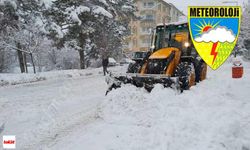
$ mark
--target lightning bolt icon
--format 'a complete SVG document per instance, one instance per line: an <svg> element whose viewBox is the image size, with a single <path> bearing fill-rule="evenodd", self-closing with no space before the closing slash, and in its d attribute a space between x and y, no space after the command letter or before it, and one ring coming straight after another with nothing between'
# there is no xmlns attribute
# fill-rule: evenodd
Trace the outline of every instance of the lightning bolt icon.
<svg viewBox="0 0 250 150"><path fill-rule="evenodd" d="M214 43L212 48L211 53L210 55L214 56L212 64L214 64L215 61L217 57L218 53L216 50L218 45L218 42Z"/></svg>

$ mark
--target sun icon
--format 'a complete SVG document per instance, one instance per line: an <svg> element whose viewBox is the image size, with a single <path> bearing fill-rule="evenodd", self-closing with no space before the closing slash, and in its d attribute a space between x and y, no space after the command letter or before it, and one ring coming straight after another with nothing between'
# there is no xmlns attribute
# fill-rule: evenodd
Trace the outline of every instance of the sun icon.
<svg viewBox="0 0 250 150"><path fill-rule="evenodd" d="M216 27L220 22L215 23L213 22L208 21L208 23L203 20L203 22L200 22L199 20L199 24L195 24L195 26L199 29L194 30L198 32L198 34L196 36L203 34L205 32L206 32L211 29Z"/></svg>
<svg viewBox="0 0 250 150"><path fill-rule="evenodd" d="M209 29L213 29L217 27L216 26L221 22L214 23L214 22L207 21L209 22L205 22L205 20L202 21L204 22L199 21L199 24L195 24L195 26L199 29L194 30L198 32L196 36L199 36L209 31L211 30ZM219 42L215 42L214 44L213 42L211 53L210 51L210 55L213 57L212 61L212 65L213 65L217 57L218 53L217 49Z"/></svg>

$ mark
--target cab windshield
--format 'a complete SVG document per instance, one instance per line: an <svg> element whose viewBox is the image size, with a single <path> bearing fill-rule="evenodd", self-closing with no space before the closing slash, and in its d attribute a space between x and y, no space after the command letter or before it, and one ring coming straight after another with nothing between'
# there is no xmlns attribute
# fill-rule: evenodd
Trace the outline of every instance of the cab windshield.
<svg viewBox="0 0 250 150"><path fill-rule="evenodd" d="M155 45L155 50L161 49L162 48L171 47L175 47L183 50L187 49L188 46L186 45L189 43L191 43L189 39L189 33L187 24L181 24L183 25L178 25L162 26L158 26L156 30Z"/></svg>
<svg viewBox="0 0 250 150"><path fill-rule="evenodd" d="M144 52L136 52L132 55L134 55L133 58L136 59L142 59L146 57L146 53Z"/></svg>

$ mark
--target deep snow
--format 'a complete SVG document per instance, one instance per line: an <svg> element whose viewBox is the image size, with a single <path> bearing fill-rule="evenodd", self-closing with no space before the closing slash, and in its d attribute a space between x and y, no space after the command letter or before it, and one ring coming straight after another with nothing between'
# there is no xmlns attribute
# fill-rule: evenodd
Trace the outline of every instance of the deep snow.
<svg viewBox="0 0 250 150"><path fill-rule="evenodd" d="M17 135L17 147L21 149L62 149L113 150L178 150L182 149L189 150L250 150L250 100L249 96L250 86L250 63L244 62L245 71L244 78L240 79L232 79L231 74L231 62L229 61L216 71L209 70L208 75L208 79L198 84L182 94L178 94L171 89L164 89L161 85L157 85L150 94L143 89L138 89L133 86L127 85L117 90L113 91L106 97L104 97L105 91L107 87L101 74L95 74L88 76L81 76L70 78L60 78L34 83L15 86L7 86L0 88L0 135L9 134ZM5 122L3 131L1 133L1 125ZM123 68L115 68L119 73Z"/></svg>
<svg viewBox="0 0 250 150"><path fill-rule="evenodd" d="M17 143L17 149L41 149L45 149L43 147L54 143L54 140L63 135L67 135L67 133L73 131L80 126L87 124L96 120L95 118L98 106L102 101L106 91L107 87L105 82L105 78L102 73L102 68L97 69L77 70L47 72L35 75L29 74L1 74L0 79L6 82L19 84L14 86L11 84L0 87L0 136L5 135L16 135ZM38 82L34 80L38 77L44 77L46 80ZM123 67L109 68L115 71L120 71ZM0 144L0 149L3 147Z"/></svg>
<svg viewBox="0 0 250 150"><path fill-rule="evenodd" d="M77 78L86 76L90 76L95 75L102 74L102 68L93 69L89 68L91 69L81 70L65 70L57 71L43 72L35 74L31 73L30 74L26 74L8 73L0 74L0 86L16 85L20 84L37 82L46 80L57 79L58 79Z"/></svg>
<svg viewBox="0 0 250 150"><path fill-rule="evenodd" d="M243 79L232 79L231 74L231 63L229 62L216 71L209 70L208 79L194 87L191 90L179 95L171 89L164 89L161 85L157 85L155 89L149 94L143 89L138 89L132 86L127 85L123 88L111 92L101 105L98 113L99 121L80 128L50 148L55 149L59 148L66 149L83 149L94 150L98 149L111 150L129 150L178 150L182 149L189 150L245 150L250 149L250 100L249 96L250 86L250 64L245 62L245 74Z"/></svg>

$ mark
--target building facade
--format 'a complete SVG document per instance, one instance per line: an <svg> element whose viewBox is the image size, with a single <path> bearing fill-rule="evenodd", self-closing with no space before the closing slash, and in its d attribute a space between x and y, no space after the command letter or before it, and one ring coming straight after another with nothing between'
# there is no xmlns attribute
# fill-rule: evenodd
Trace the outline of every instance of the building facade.
<svg viewBox="0 0 250 150"><path fill-rule="evenodd" d="M165 22L165 23L174 22L178 21L179 17L184 15L181 11L176 8L173 4L169 3L168 3L164 0L135 0L135 6L136 4L138 10L135 15L139 18L135 20L131 20L130 24L131 34L126 41L126 43L128 46L125 51L146 51L148 50L150 46L151 38L150 33L151 35L151 29L155 28L157 24Z"/></svg>

